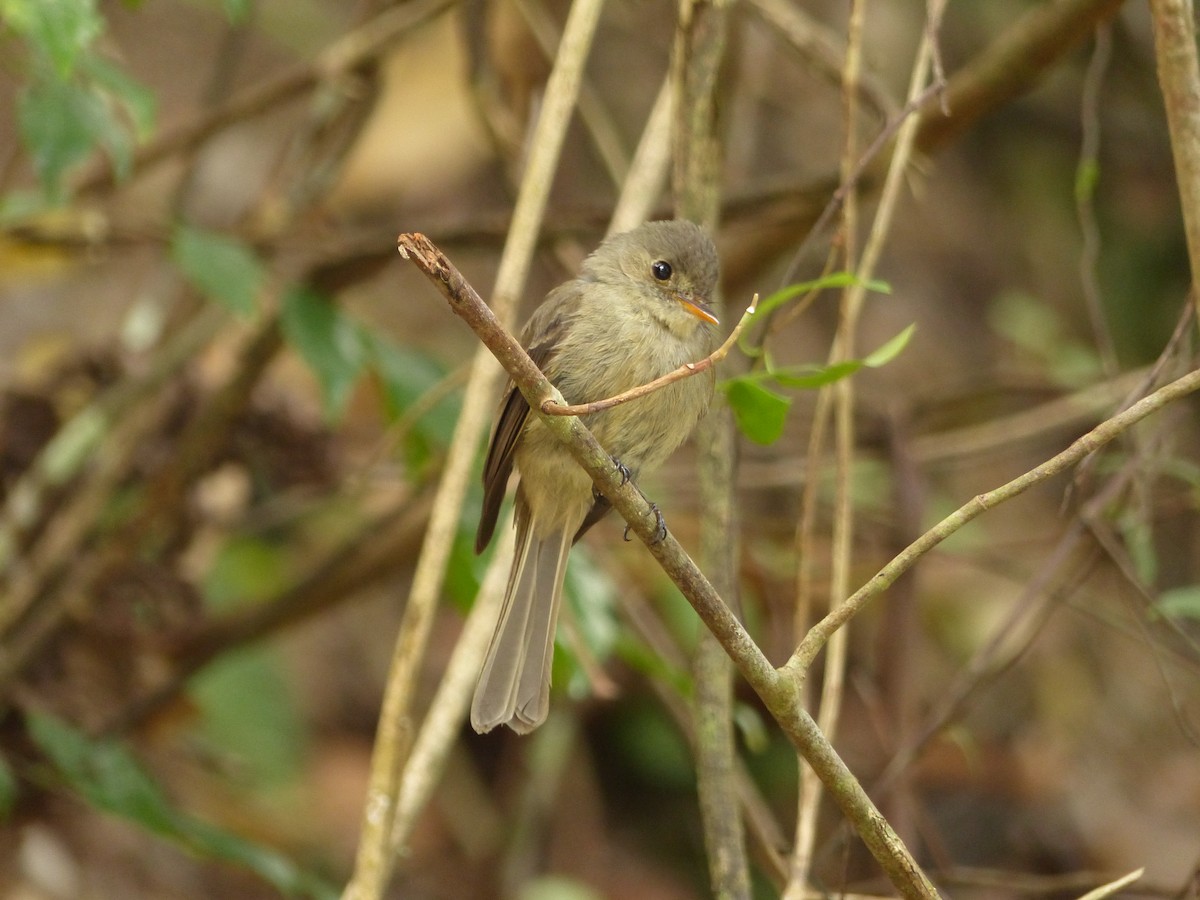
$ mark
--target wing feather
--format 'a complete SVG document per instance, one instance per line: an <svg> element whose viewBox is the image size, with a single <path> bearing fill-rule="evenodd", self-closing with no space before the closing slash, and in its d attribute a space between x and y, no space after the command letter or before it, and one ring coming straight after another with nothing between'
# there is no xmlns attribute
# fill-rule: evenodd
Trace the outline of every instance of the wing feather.
<svg viewBox="0 0 1200 900"><path fill-rule="evenodd" d="M524 397L511 381L507 383L501 402L501 406L490 442L483 470L484 499L475 542L475 549L478 554L490 543L506 492L513 465L516 446L529 414L530 409ZM556 320L538 335L539 343L526 349L532 360L544 372L553 354L560 323ZM535 323L531 321L526 331L532 331Z"/></svg>

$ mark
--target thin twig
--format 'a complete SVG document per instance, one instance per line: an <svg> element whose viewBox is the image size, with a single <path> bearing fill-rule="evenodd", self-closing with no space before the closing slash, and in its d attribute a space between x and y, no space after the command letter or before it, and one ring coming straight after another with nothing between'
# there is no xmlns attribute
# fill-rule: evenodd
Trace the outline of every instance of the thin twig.
<svg viewBox="0 0 1200 900"><path fill-rule="evenodd" d="M687 363L652 381L608 398L583 404L559 405L550 400L544 402L540 411L547 415L564 416L586 416L642 397L673 383L711 369L725 358L736 343L742 331L756 310L759 298L757 292L736 326L724 342L706 358L692 363Z"/></svg>
<svg viewBox="0 0 1200 900"><path fill-rule="evenodd" d="M850 482L854 450L854 386L851 379L843 379L821 390L829 398L819 406L823 414L833 413L834 429L835 482L830 575L827 604L830 609L849 591L854 519ZM840 167L845 189L842 193L841 216L834 246L844 257L845 269L857 272L858 193L855 162L858 151L858 88L862 66L862 41L866 0L852 1L847 26L847 46L842 73L842 119L843 135ZM801 763L797 801L797 823L785 900L795 900L806 890L810 877L823 784L810 767ZM829 740L835 736L840 714L847 651L848 629L833 634L826 651L817 723ZM838 326L829 357L831 363L852 358L863 294L850 287L843 292L840 305ZM797 608L808 605L808 598L798 598ZM816 492L816 481L808 486L810 492ZM869 278L869 272L861 272L860 277Z"/></svg>
<svg viewBox="0 0 1200 900"><path fill-rule="evenodd" d="M978 495L924 534L895 557L858 591L811 629L783 669L801 678L830 634L859 612L869 601L883 592L924 554L985 511L1022 493L1073 466L1120 435L1141 420L1200 388L1200 369L1169 383L1117 415L1107 420L1072 443L1067 449L1022 475L991 491Z"/></svg>
<svg viewBox="0 0 1200 900"><path fill-rule="evenodd" d="M1104 885L1098 887L1082 895L1078 900L1103 900L1118 893L1126 887L1141 878L1146 870L1142 867Z"/></svg>
<svg viewBox="0 0 1200 900"><path fill-rule="evenodd" d="M391 837L392 851L398 854L404 851L418 818L439 782L451 746L458 737L468 708L471 691L478 676L479 661L485 654L501 605L515 538L514 529L501 529L499 541L481 584L474 603L430 704L430 709L414 742L409 760L404 770Z"/></svg>
<svg viewBox="0 0 1200 900"><path fill-rule="evenodd" d="M810 66L823 78L835 86L841 86L845 49L840 38L834 31L814 18L800 6L785 0L753 0L747 5L749 11L757 16L793 48L806 65ZM880 119L886 121L896 113L896 103L880 79L869 72L863 72L855 88L861 95L862 99Z"/></svg>
<svg viewBox="0 0 1200 900"><path fill-rule="evenodd" d="M1081 109L1081 137L1075 189L1076 211L1082 238L1079 268L1084 299L1104 374L1110 380L1119 374L1119 366L1111 329L1108 324L1100 289L1098 267L1102 249L1100 229L1096 216L1095 191L1100 172L1101 108L1103 80L1111 58L1112 38L1111 22L1096 25L1095 43L1082 86Z"/></svg>
<svg viewBox="0 0 1200 900"><path fill-rule="evenodd" d="M980 118L1043 83L1046 71L1057 64L1074 46L1092 34L1096 24L1113 16L1125 0L1061 0L1053 3L1035 4L948 80L940 103L953 114L930 113L923 115L917 141L918 153L930 153L966 131Z"/></svg>
<svg viewBox="0 0 1200 900"><path fill-rule="evenodd" d="M856 188L877 158L908 119L921 112L932 98L942 94L942 87L936 84L931 84L905 104L896 116L887 122L864 152L852 170L843 179L801 244L794 253L792 260L780 282L782 287L794 281L796 272L811 240L821 233L825 226L840 209L850 191Z"/></svg>
<svg viewBox="0 0 1200 900"><path fill-rule="evenodd" d="M656 205L665 185L670 161L671 132L674 96L672 81L668 72L653 104L609 222L608 235L630 230L646 220Z"/></svg>
<svg viewBox="0 0 1200 900"><path fill-rule="evenodd" d="M136 148L131 164L131 172L138 173L151 166L183 153L230 125L277 108L281 104L301 95L323 81L333 80L384 54L399 37L430 20L451 6L457 0L416 0L386 10L374 19L335 41L313 61L295 66L230 98L228 102L197 117L161 131L156 138ZM75 188L81 192L91 192L112 187L115 176L108 160L96 158L78 177Z"/></svg>

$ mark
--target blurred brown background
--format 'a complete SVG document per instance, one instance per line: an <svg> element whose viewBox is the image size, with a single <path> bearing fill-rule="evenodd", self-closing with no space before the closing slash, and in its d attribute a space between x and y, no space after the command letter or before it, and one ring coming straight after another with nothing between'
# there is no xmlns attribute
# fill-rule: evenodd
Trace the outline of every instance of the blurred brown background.
<svg viewBox="0 0 1200 900"><path fill-rule="evenodd" d="M505 235L526 141L551 64L526 25L530 15L561 29L566 3L430 3L422 22L380 40L384 2L100 2L95 52L141 83L157 101L156 125L120 180L99 153L66 172L64 203L0 219L0 474L5 506L0 684L5 818L0 827L0 896L15 898L278 896L262 869L146 809L163 806L291 860L301 894L332 896L352 867L383 680L475 339L417 272L394 254L398 231L426 232L486 296ZM1200 853L1200 651L1200 459L1194 399L1155 415L1087 465L980 516L855 621L838 749L941 887L954 897L1070 896L1143 865L1146 874L1126 895L1195 897ZM1195 368L1193 323L1157 373L1149 373L1187 306L1188 268L1147 5L1126 3L1096 37L1084 3L952 2L937 37L950 84L1036 13L1072 5L1083 11L1029 68L1030 91L965 110L961 130L924 139L878 273L892 293L869 298L857 346L868 352L914 322L912 343L888 366L859 372L856 586L943 514L1049 458L1145 386ZM531 738L463 732L391 889L394 897L680 898L708 896L690 750L656 692L687 673L653 661L656 628L686 655L698 626L689 608L614 521L596 528L572 566L576 635L560 647L551 725ZM770 3L734 6L721 84L724 293L732 307L822 270L831 231L804 238L838 184L841 87L770 25ZM676 11L670 3L612 0L586 67L593 113L572 123L521 316L599 239L671 55ZM771 446L740 442L738 492L744 618L771 661L781 664L792 650L796 524L815 393L796 391L784 436ZM870 3L866 8L865 65L882 112L865 103L859 126L864 147L901 106L925 5ZM236 241L266 272L251 315L218 314L180 262L178 224ZM12 22L0 42L0 192L27 197L39 182L17 125L34 58ZM795 820L795 754L740 687L746 729L741 751L785 836ZM469 499L422 680L425 703L439 680L484 566L469 553L476 498ZM828 891L888 892L887 882L827 803L814 876ZM837 319L837 295L827 292L769 336L778 364L823 363ZM698 506L690 447L644 485L686 547L694 547ZM112 787L86 736L120 739L157 787ZM79 458L56 469L41 451L73 416L96 408L106 413ZM337 320L275 317L301 282L335 304ZM30 726L40 715L71 724L90 754L73 780L60 737ZM835 59L845 30L846 3L796 4L828 32ZM350 34L381 43L352 67L334 71L328 50ZM600 700L577 655L581 640L611 682ZM778 896L777 872L758 866L757 896ZM882 170L870 168L861 187L866 220ZM816 484L826 529L830 492ZM1079 160L1096 139L1094 170Z"/></svg>

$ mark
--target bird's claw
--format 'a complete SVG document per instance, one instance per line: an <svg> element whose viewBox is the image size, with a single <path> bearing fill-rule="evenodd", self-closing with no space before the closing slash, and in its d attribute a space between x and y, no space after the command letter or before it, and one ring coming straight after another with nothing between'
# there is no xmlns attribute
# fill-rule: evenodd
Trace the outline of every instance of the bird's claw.
<svg viewBox="0 0 1200 900"><path fill-rule="evenodd" d="M623 485L632 479L632 474L630 469L618 459L616 457L612 457L612 462L618 471L621 477L621 484Z"/></svg>
<svg viewBox="0 0 1200 900"><path fill-rule="evenodd" d="M668 533L663 514L656 503L650 502L651 510L655 517L656 523L654 535L653 539L649 543L652 545L659 543L665 539ZM624 540L627 542L631 540L629 534L631 526L627 524L624 531Z"/></svg>

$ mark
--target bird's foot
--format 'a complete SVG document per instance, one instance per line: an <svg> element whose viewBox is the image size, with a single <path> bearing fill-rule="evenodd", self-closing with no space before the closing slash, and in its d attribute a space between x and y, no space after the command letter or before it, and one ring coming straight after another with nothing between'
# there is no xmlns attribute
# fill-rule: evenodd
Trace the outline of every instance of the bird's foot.
<svg viewBox="0 0 1200 900"><path fill-rule="evenodd" d="M649 543L653 545L659 543L665 539L667 535L667 529L664 516L657 504L650 502L650 506L656 520L655 532L653 538ZM631 541L629 534L631 526L627 525L624 531L624 541Z"/></svg>
<svg viewBox="0 0 1200 900"><path fill-rule="evenodd" d="M611 458L614 465L618 471L621 477L621 483L622 485L629 482L633 477L630 469L617 458L615 456Z"/></svg>

